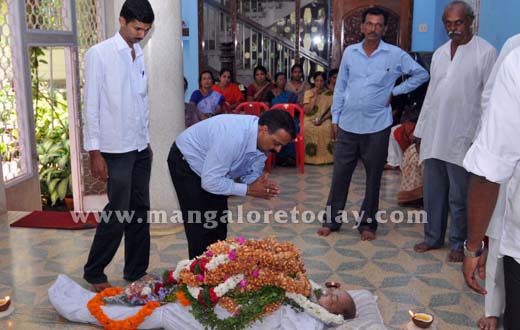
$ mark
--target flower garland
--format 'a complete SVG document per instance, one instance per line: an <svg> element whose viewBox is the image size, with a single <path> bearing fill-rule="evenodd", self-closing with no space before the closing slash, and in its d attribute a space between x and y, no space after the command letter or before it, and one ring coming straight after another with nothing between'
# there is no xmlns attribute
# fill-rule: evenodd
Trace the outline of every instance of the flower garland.
<svg viewBox="0 0 520 330"><path fill-rule="evenodd" d="M106 330L135 330L143 322L145 318L152 314L155 309L160 306L160 302L147 302L134 316L121 320L112 320L104 313L101 307L105 305L104 298L120 294L124 290L118 286L117 288L108 288L97 294L88 302L87 307L91 313Z"/></svg>
<svg viewBox="0 0 520 330"><path fill-rule="evenodd" d="M343 316L331 313L321 306L319 304L311 302L308 298L302 295L286 292L286 297L292 300L297 304L304 309L304 311L327 324L336 326L344 323L344 319Z"/></svg>
<svg viewBox="0 0 520 330"><path fill-rule="evenodd" d="M326 323L338 325L343 324L343 317L329 312L309 299L314 291L321 291L320 287L305 276L305 270L299 253L294 245L288 242L280 243L271 238L260 240L247 240L239 238L220 241L212 244L204 255L194 259L181 261L174 271L169 272L179 284L179 290L186 293L185 298L191 301L193 314L197 320L207 327L216 329L245 328L249 323L273 312L283 303L289 304L299 311L304 311ZM217 303L234 316L221 320L216 315L213 308Z"/></svg>

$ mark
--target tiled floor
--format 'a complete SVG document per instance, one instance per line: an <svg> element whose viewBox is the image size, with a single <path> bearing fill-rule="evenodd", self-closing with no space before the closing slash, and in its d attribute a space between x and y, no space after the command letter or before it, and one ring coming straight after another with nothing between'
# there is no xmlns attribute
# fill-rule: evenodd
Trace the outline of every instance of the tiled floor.
<svg viewBox="0 0 520 330"><path fill-rule="evenodd" d="M459 264L446 263L446 249L421 254L413 253L412 245L422 239L423 224L394 223L380 224L377 241L361 242L357 233L350 225L344 225L341 231L326 238L320 238L315 233L319 227L318 223L280 224L235 224L229 226L229 236L243 236L251 238L273 236L280 240L291 240L301 249L309 276L319 282L330 280L341 281L349 289L368 289L379 297L378 304L388 329L399 329L408 321L407 310L424 311L434 314L438 330L456 330L475 329L475 322L483 312L483 297L471 292L464 284ZM11 228L7 225L24 214L12 213L0 217L0 296L11 295L14 299L16 309L13 315L0 321L0 329L32 330L47 329L92 329L96 327L68 323L56 314L47 299L47 289L59 273L64 273L83 284L82 271L94 230L69 231ZM290 168L275 168L270 178L279 181L283 191L279 199L271 202L260 200L234 198L230 201L231 209L236 211L238 206L243 203L243 211L254 210L290 210L295 207L301 212L307 210L317 212L322 209L327 196L332 166L306 166L305 176ZM172 235L154 235L152 239L151 262L151 271L161 271L187 256L184 232ZM397 206L395 199L399 183L399 172L384 172L380 208L389 212L402 209ZM363 198L364 186L364 170L359 166L354 176L346 209L358 210ZM123 249L121 248L107 271L113 284L124 285L122 274Z"/></svg>

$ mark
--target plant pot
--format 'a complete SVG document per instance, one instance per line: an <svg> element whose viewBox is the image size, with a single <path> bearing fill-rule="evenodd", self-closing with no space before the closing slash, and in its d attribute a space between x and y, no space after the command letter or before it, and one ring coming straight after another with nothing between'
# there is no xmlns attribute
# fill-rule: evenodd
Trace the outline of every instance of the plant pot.
<svg viewBox="0 0 520 330"><path fill-rule="evenodd" d="M73 198L71 197L66 197L65 196L64 201L66 205L67 210L72 211L74 210L74 205Z"/></svg>

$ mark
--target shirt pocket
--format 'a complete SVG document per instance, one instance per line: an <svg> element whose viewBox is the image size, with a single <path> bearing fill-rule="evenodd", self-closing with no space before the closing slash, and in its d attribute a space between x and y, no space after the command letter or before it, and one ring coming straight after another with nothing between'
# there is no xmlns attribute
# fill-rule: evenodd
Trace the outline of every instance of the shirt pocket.
<svg viewBox="0 0 520 330"><path fill-rule="evenodd" d="M138 78L137 82L137 92L143 97L145 97L147 93L147 82L148 80L146 74L144 70L142 70Z"/></svg>

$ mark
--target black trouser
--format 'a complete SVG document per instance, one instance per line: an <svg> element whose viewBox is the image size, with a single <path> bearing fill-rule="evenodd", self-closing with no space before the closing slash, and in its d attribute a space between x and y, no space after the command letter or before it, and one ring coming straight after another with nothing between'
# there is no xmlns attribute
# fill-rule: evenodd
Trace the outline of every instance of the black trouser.
<svg viewBox="0 0 520 330"><path fill-rule="evenodd" d="M227 223L226 219L228 207L227 200L229 196L218 195L210 193L201 188L201 178L192 170L180 151L174 142L171 148L168 158L168 165L171 177L176 191L180 206L186 235L188 243L189 258L192 259L204 253L207 247L216 241L226 239L227 233Z"/></svg>
<svg viewBox="0 0 520 330"><path fill-rule="evenodd" d="M104 273L104 269L110 262L116 253L124 233L125 255L124 278L129 281L134 281L145 275L149 264L150 238L148 218L148 212L150 208L149 197L149 186L151 167L151 158L147 148L140 152L136 151L116 154L112 153L102 153L108 168L107 192L109 201L100 215L100 221L97 227L86 265L84 267L84 279L93 284L107 282L107 277Z"/></svg>
<svg viewBox="0 0 520 330"><path fill-rule="evenodd" d="M379 202L380 184L385 162L387 157L390 129L389 127L381 131L369 134L358 134L352 133L339 129L338 136L338 140L334 154L334 163L331 187L327 202L327 206L331 211L331 219L326 219L323 225L334 231L339 229L341 225L340 219L336 218L344 209L352 176L357 164L358 159L360 158L366 170L366 178L365 195L363 203L361 207L360 216L362 216L358 229L360 232L367 230L373 232L377 231L377 223L375 216L378 210Z"/></svg>
<svg viewBox="0 0 520 330"><path fill-rule="evenodd" d="M504 272L504 276L506 299L506 303L504 315L504 330L514 330L519 329L520 325L520 265L514 258L507 256L503 257Z"/></svg>

